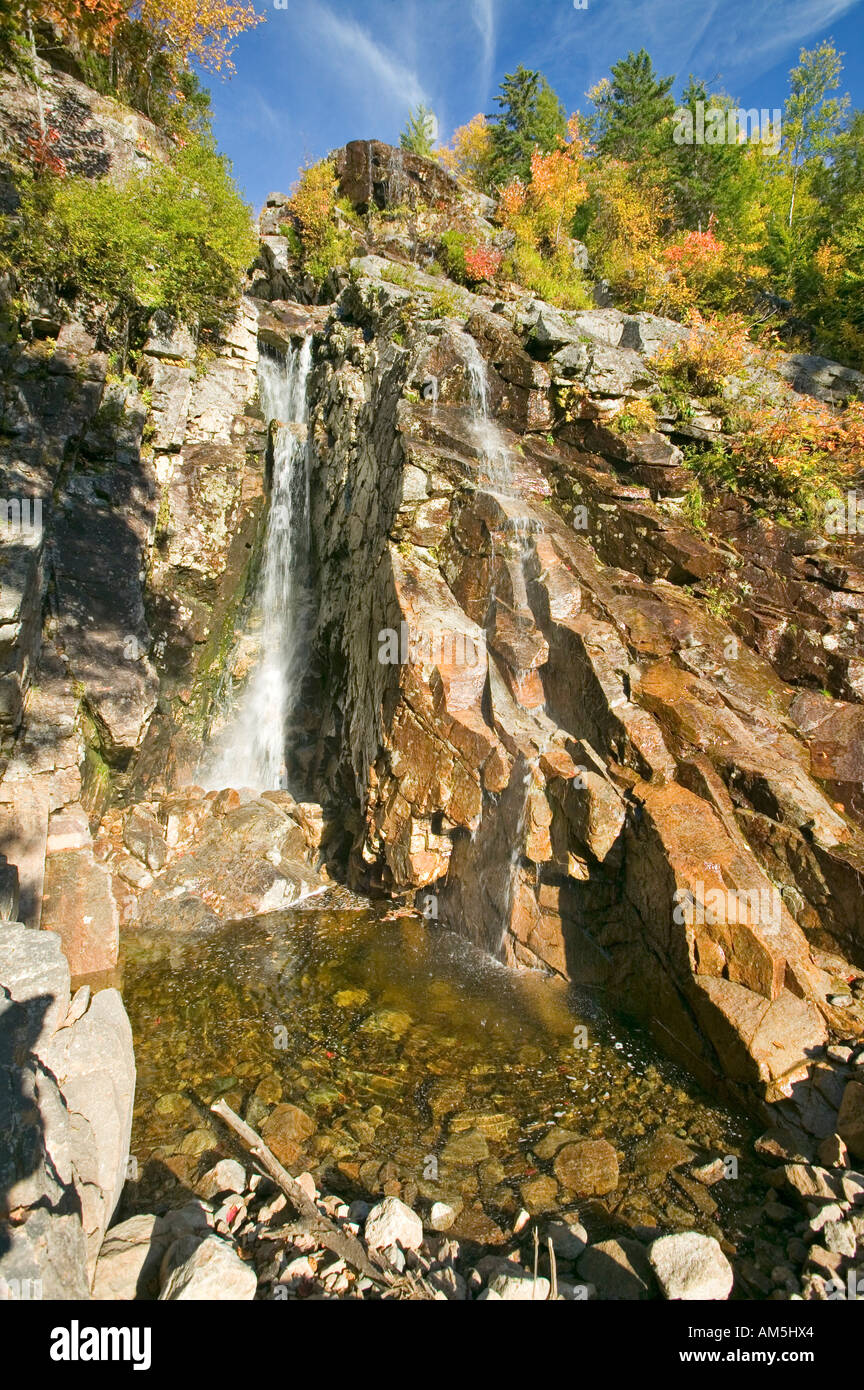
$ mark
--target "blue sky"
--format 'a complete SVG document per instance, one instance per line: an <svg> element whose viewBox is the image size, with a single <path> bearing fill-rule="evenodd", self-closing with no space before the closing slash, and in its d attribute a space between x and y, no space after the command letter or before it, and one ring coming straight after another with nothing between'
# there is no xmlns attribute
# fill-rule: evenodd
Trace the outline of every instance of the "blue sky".
<svg viewBox="0 0 864 1390"><path fill-rule="evenodd" d="M584 94L627 50L646 46L660 72L678 74L677 91L691 72L738 98L745 107L782 106L789 71L802 48L830 35L845 54L844 86L857 106L864 106L864 0L594 0L577 10L572 0L285 0L286 8L275 8L272 0L256 0L267 21L240 39L235 56L237 74L229 81L211 80L217 140L233 161L237 180L257 210L270 190L288 191L300 165L354 138L377 138L397 143L409 108L421 101L435 111L443 138L479 111L491 112L499 80L519 63L543 70L570 111L587 105Z"/></svg>

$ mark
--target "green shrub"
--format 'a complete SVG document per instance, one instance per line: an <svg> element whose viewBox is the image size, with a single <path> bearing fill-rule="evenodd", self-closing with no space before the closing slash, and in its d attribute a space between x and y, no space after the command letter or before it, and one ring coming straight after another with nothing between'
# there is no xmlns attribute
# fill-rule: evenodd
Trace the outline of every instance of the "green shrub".
<svg viewBox="0 0 864 1390"><path fill-rule="evenodd" d="M467 279L465 256L466 248L472 243L468 234L451 229L444 232L440 238L438 256L447 274L453 279L460 283L465 283Z"/></svg>
<svg viewBox="0 0 864 1390"><path fill-rule="evenodd" d="M349 262L354 253L354 238L349 230L337 227L335 218L337 206L344 217L346 213L343 206L337 202L337 179L333 160L323 160L307 167L302 173L291 200L290 207L294 222L294 237L286 232L304 267L319 284L325 280L330 271Z"/></svg>
<svg viewBox="0 0 864 1390"><path fill-rule="evenodd" d="M504 268L505 274L545 301L565 309L581 309L591 307L591 301L581 273L575 268L564 246L550 254L517 235L516 245Z"/></svg>
<svg viewBox="0 0 864 1390"><path fill-rule="evenodd" d="M217 153L210 137L192 138L175 153L169 165L159 165L118 187L110 182L42 175L23 180L21 218L13 235L15 259L24 276L51 282L60 293L114 301L129 314L160 309L207 332L218 329L230 315L238 299L241 277L256 255L257 243L249 211L234 185L227 160Z"/></svg>

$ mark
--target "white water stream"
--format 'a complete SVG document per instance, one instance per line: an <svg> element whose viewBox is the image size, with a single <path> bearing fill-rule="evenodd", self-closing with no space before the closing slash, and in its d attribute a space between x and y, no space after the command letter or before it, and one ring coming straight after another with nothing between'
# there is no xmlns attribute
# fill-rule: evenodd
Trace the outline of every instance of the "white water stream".
<svg viewBox="0 0 864 1390"><path fill-rule="evenodd" d="M200 779L206 788L249 787L264 790L286 786L286 723L290 714L298 675L298 641L303 625L303 594L297 580L298 566L308 552L309 510L308 464L305 429L307 415L306 388L311 362L311 338L306 338L300 350L293 350L286 359L261 355L258 367L259 391L264 419L278 421L274 445L273 479L261 567L253 607L258 623L259 653L257 663L215 740L210 763Z"/></svg>

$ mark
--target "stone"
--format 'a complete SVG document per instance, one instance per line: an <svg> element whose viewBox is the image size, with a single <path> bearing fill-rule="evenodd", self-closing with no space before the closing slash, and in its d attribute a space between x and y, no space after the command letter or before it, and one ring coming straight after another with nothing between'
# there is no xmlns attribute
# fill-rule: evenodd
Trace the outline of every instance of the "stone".
<svg viewBox="0 0 864 1390"><path fill-rule="evenodd" d="M580 1278L594 1285L600 1298L621 1301L637 1301L651 1298L654 1287L654 1280L646 1251L639 1242L625 1237L600 1242L587 1248L579 1259L577 1267Z"/></svg>
<svg viewBox="0 0 864 1390"><path fill-rule="evenodd" d="M835 1221L825 1223L821 1233L822 1242L828 1251L839 1254L848 1258L855 1258L857 1241L855 1230L850 1222Z"/></svg>
<svg viewBox="0 0 864 1390"><path fill-rule="evenodd" d="M840 1135L835 1133L821 1140L817 1150L817 1156L820 1164L826 1168L849 1168L849 1150Z"/></svg>
<svg viewBox="0 0 864 1390"><path fill-rule="evenodd" d="M850 1153L857 1158L864 1158L864 1083L857 1081L849 1081L845 1087L837 1119L836 1133L846 1145Z"/></svg>
<svg viewBox="0 0 864 1390"><path fill-rule="evenodd" d="M488 1144L482 1133L475 1129L455 1134L451 1136L441 1153L441 1158L444 1163L457 1165L461 1167L472 1166L488 1158L489 1154Z"/></svg>
<svg viewBox="0 0 864 1390"><path fill-rule="evenodd" d="M843 1196L845 1202L851 1205L864 1205L864 1173L855 1172L847 1169L841 1176L841 1188Z"/></svg>
<svg viewBox="0 0 864 1390"><path fill-rule="evenodd" d="M143 807L136 807L127 815L123 830L123 843L129 851L152 871L157 871L163 867L166 861L168 851L163 831L152 812Z"/></svg>
<svg viewBox="0 0 864 1390"><path fill-rule="evenodd" d="M158 1216L137 1214L109 1230L102 1244L96 1264L92 1293L94 1299L123 1301L154 1298L158 1295L160 1266L167 1247L175 1239L169 1228Z"/></svg>
<svg viewBox="0 0 864 1390"><path fill-rule="evenodd" d="M727 1300L732 1290L734 1279L732 1268L715 1238L694 1232L686 1232L662 1237L652 1243L648 1251L648 1257L663 1296L670 1300L694 1301L701 1300Z"/></svg>
<svg viewBox="0 0 864 1390"><path fill-rule="evenodd" d="M534 1154L539 1158L544 1160L553 1159L565 1144L582 1142L585 1136L553 1125L542 1138L532 1146Z"/></svg>
<svg viewBox="0 0 864 1390"><path fill-rule="evenodd" d="M559 1180L567 1190L586 1196L601 1195L616 1190L619 1179L618 1157L614 1148L605 1140L584 1140L566 1145L557 1153L553 1166Z"/></svg>
<svg viewBox="0 0 864 1390"><path fill-rule="evenodd" d="M261 1136L280 1162L287 1166L296 1164L300 1156L303 1144L316 1130L315 1120L298 1107L289 1103L276 1105L261 1127Z"/></svg>
<svg viewBox="0 0 864 1390"><path fill-rule="evenodd" d="M517 1273L499 1273L490 1280L487 1290L503 1301L547 1301L552 1290L549 1280L541 1276L534 1278L532 1274L520 1269Z"/></svg>
<svg viewBox="0 0 864 1390"><path fill-rule="evenodd" d="M197 1185L197 1190L204 1199L212 1199L225 1193L242 1193L246 1186L246 1172L242 1164L233 1159L222 1159L204 1174Z"/></svg>
<svg viewBox="0 0 864 1390"><path fill-rule="evenodd" d="M364 1224L364 1234L367 1245L371 1248L380 1249L398 1244L405 1250L417 1250L423 1242L423 1226L420 1217L399 1198L388 1196L370 1210Z"/></svg>
<svg viewBox="0 0 864 1390"><path fill-rule="evenodd" d="M550 1221L545 1227L545 1236L551 1240L556 1255L561 1259L569 1261L577 1260L587 1247L588 1239L586 1229L574 1218L563 1218L559 1220Z"/></svg>
<svg viewBox="0 0 864 1390"><path fill-rule="evenodd" d="M453 1225L457 1214L452 1206L444 1202L434 1202L430 1210L429 1224L433 1230L442 1232L447 1230Z"/></svg>
<svg viewBox="0 0 864 1390"><path fill-rule="evenodd" d="M554 1209L557 1204L559 1189L558 1184L553 1178L543 1175L539 1175L523 1182L520 1186L521 1197L529 1213L537 1214Z"/></svg>
<svg viewBox="0 0 864 1390"><path fill-rule="evenodd" d="M673 1134L664 1131L660 1131L638 1144L633 1156L633 1164L636 1171L650 1176L665 1177L668 1172L692 1160L695 1156L694 1150L682 1140Z"/></svg>
<svg viewBox="0 0 864 1390"><path fill-rule="evenodd" d="M194 1250L169 1274L159 1294L159 1301L248 1301L254 1299L257 1288L257 1278L253 1266L242 1261L232 1247L217 1236L207 1236L196 1245Z"/></svg>
<svg viewBox="0 0 864 1390"><path fill-rule="evenodd" d="M817 1166L806 1164L786 1164L783 1169L784 1179L788 1188L800 1198L810 1201L830 1202L836 1200L841 1193L840 1180L837 1175Z"/></svg>

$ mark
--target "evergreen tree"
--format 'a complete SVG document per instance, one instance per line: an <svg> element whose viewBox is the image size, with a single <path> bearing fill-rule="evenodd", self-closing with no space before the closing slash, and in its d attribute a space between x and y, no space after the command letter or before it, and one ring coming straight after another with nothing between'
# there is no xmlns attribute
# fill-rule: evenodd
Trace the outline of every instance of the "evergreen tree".
<svg viewBox="0 0 864 1390"><path fill-rule="evenodd" d="M706 230L713 218L724 231L739 228L750 204L758 195L758 183L764 175L758 160L751 158L749 146L739 143L718 143L698 142L675 144L674 139L667 150L677 225L692 230ZM691 75L677 110L690 112L694 129L699 128L697 117L701 102L702 125L710 125L712 112L722 112L724 125L736 103L728 96L708 93L706 85Z"/></svg>
<svg viewBox="0 0 864 1390"><path fill-rule="evenodd" d="M565 136L567 127L566 112L559 98L540 71L526 69L520 64L514 73L505 75L495 100L500 109L497 114L489 117L492 149L492 172L495 183L507 184L516 176L526 182L530 176L531 154L536 145L544 154L555 148L560 138Z"/></svg>
<svg viewBox="0 0 864 1390"><path fill-rule="evenodd" d="M410 110L408 120L400 138L401 147L421 156L432 158L434 154L434 142L436 130L434 114L422 103L415 109Z"/></svg>
<svg viewBox="0 0 864 1390"><path fill-rule="evenodd" d="M591 120L590 132L599 153L628 162L646 163L654 161L666 152L666 143L672 138L667 133L667 124L675 109L675 103L670 93L675 77L659 77L649 55L643 47L636 55L632 52L611 67L611 80L605 79L590 94L595 106L595 113Z"/></svg>

